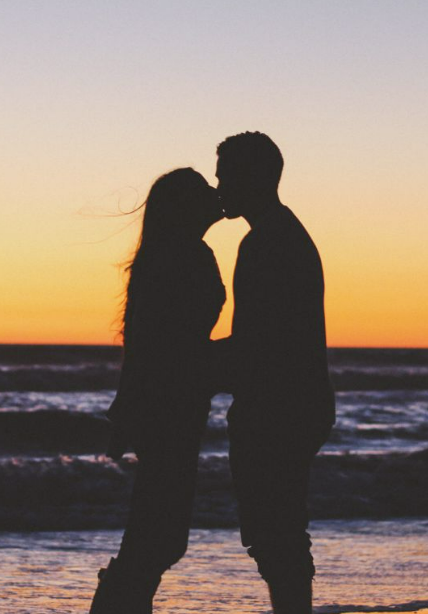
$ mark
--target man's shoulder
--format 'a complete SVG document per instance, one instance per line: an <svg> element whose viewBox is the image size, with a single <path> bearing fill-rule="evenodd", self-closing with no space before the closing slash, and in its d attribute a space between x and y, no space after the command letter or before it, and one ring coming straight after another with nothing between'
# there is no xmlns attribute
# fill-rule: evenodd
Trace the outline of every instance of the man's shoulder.
<svg viewBox="0 0 428 614"><path fill-rule="evenodd" d="M314 260L318 261L320 259L318 250L310 234L298 217L287 207L283 207L271 232L272 242L277 244L280 248L280 252L297 259Z"/></svg>
<svg viewBox="0 0 428 614"><path fill-rule="evenodd" d="M281 248L288 251L298 248L313 247L314 243L305 227L295 214L286 206L281 206L270 213L243 238L241 245L242 249L249 248L260 249Z"/></svg>
<svg viewBox="0 0 428 614"><path fill-rule="evenodd" d="M289 240L297 240L302 243L311 242L312 240L308 232L303 224L293 211L286 206L283 206L279 212L276 218L272 220L271 231L279 234L286 235Z"/></svg>
<svg viewBox="0 0 428 614"><path fill-rule="evenodd" d="M283 274L284 270L298 272L301 277L304 270L311 279L313 274L322 275L322 266L320 256L315 244L306 229L297 217L288 207L283 206L260 225L255 227L242 241L238 256L239 262L257 270L269 271L271 275Z"/></svg>

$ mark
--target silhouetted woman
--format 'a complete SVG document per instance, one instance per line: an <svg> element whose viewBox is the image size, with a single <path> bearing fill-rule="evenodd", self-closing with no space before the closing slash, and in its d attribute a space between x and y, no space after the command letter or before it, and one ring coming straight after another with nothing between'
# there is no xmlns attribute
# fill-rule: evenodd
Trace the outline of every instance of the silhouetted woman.
<svg viewBox="0 0 428 614"><path fill-rule="evenodd" d="M216 193L199 173L188 167L169 172L154 183L147 198L141 240L130 269L124 320L124 359L118 392L108 414L115 428L108 455L119 459L129 441L139 460L129 517L118 556L99 574L100 582L91 607L91 614L146 614L152 612L152 600L163 572L182 557L186 551L194 492L200 441L210 407L210 392L208 367L209 335L217 320L225 299L225 293L213 252L202 240L207 229L222 217Z"/></svg>

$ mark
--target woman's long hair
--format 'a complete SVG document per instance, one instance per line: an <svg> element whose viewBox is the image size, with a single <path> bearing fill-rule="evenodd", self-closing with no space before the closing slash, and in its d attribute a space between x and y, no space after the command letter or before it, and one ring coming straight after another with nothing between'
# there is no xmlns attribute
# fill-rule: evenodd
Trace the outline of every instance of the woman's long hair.
<svg viewBox="0 0 428 614"><path fill-rule="evenodd" d="M156 243L173 238L182 227L192 223L193 204L195 200L195 193L205 182L202 176L191 167L177 169L163 175L155 181L151 188L144 204L145 208L141 233L133 259L126 268L128 279L122 323L122 335L125 348L130 336L130 329L138 283L143 268L144 256L147 249L152 247L156 248Z"/></svg>

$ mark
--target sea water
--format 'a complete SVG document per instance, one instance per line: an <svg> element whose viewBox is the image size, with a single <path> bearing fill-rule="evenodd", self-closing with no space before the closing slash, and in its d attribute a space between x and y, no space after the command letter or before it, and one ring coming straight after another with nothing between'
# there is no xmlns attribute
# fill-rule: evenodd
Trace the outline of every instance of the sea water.
<svg viewBox="0 0 428 614"><path fill-rule="evenodd" d="M110 347L48 346L0 346L0 523L4 586L0 613L85 612L96 583L96 570L116 553L126 515L137 460L130 454L117 464L103 455L109 435L109 425L104 416L113 398L120 366L120 348ZM329 441L317 457L312 474L310 505L317 574L314 586L315 604L320 612L359 611L368 607L404 604L415 609L428 600L428 538L428 350L389 350L334 349L329 351L330 368L337 392L337 423ZM225 394L215 396L201 454L191 542L187 556L165 576L157 602L158 612L269 612L265 588L238 540L236 505L227 459L226 412L233 398Z"/></svg>
<svg viewBox="0 0 428 614"><path fill-rule="evenodd" d="M391 608L409 611L428 607L428 547L426 539L428 520L394 520L384 521L353 520L315 521L310 525L314 543L313 552L317 568L314 584L314 609L316 613L359 612ZM86 614L97 583L96 572L116 553L120 542L121 531L97 531L9 533L0 535L3 586L0 610L1 614ZM232 529L193 529L191 534L188 552L180 562L165 574L155 601L155 613L160 614L178 614L227 612L237 614L258 614L270 612L266 586L257 573L253 563L240 546L239 531Z"/></svg>

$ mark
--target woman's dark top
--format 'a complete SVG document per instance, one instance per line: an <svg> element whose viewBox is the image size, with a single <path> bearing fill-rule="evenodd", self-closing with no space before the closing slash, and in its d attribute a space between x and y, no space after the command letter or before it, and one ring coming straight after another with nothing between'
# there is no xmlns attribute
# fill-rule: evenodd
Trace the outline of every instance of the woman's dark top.
<svg viewBox="0 0 428 614"><path fill-rule="evenodd" d="M137 269L133 271L131 300L125 329L124 358L118 393L107 415L115 424L132 437L140 442L167 432L173 434L176 430L186 429L186 424L199 413L203 414L210 397L208 366L209 336L218 318L225 300L225 291L213 252L201 239L170 239L145 246Z"/></svg>

